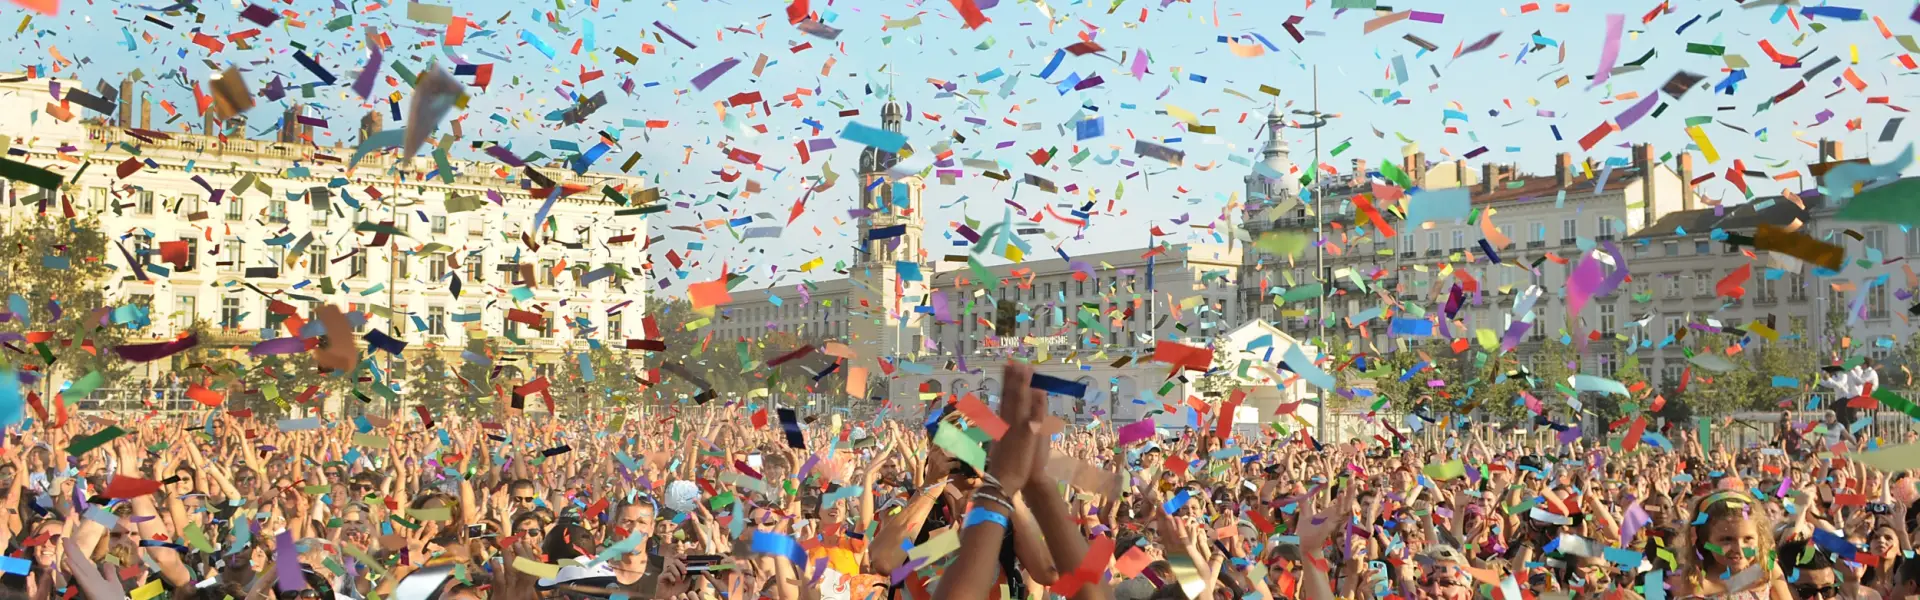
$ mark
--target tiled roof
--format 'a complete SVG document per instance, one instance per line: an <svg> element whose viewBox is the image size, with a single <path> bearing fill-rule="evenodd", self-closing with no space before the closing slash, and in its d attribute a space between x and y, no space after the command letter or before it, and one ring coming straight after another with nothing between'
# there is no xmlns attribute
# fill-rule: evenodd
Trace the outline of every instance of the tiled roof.
<svg viewBox="0 0 1920 600"><path fill-rule="evenodd" d="M1809 208L1817 209L1821 207L1820 198L1804 199L1810 207L1804 207L1782 195L1757 198L1737 205L1674 212L1660 217L1657 221L1633 235L1628 239L1645 239L1675 236L1680 229L1691 235L1703 234L1715 229L1750 230L1762 223L1787 226L1796 219L1806 222L1811 220ZM1755 206L1763 207L1756 211Z"/></svg>
<svg viewBox="0 0 1920 600"><path fill-rule="evenodd" d="M1554 198L1561 189L1556 176L1550 174L1543 176L1523 176L1516 180L1521 184L1515 187L1512 181L1503 181L1498 188L1490 192L1485 190L1484 181L1480 184L1472 186L1471 203L1480 204L1511 201L1524 198ZM1620 191L1639 179L1641 175L1636 168L1614 169L1608 177L1603 193ZM1594 190L1593 179L1576 176L1567 188L1569 195L1591 194Z"/></svg>

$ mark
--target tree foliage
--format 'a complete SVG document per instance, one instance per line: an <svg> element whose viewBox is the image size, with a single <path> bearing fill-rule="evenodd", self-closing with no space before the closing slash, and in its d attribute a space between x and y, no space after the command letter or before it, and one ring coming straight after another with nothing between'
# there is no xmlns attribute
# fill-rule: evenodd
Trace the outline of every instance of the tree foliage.
<svg viewBox="0 0 1920 600"><path fill-rule="evenodd" d="M0 361L43 369L54 383L98 371L110 386L132 368L110 350L148 326L154 316L142 303L127 302L133 306L118 311L106 299L108 288L122 284L115 281L116 264L124 263L92 217L75 219L44 215L14 215L0 239L4 257L0 257L0 297L10 318L0 323L0 334L26 335L37 331L51 334L47 341L22 344L26 352L0 355Z"/></svg>

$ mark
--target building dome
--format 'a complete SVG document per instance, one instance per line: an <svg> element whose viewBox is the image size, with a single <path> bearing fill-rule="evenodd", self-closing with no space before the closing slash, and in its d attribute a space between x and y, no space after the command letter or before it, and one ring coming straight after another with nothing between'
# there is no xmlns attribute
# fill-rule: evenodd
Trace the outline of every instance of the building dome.
<svg viewBox="0 0 1920 600"><path fill-rule="evenodd" d="M1267 118L1267 141L1261 153L1262 163L1273 171L1282 175L1278 180L1265 182L1269 199L1297 197L1300 190L1298 177L1292 174L1295 165L1290 159L1290 149L1284 138L1285 120L1280 108L1276 105ZM1249 177L1251 189L1253 181L1262 179L1258 174Z"/></svg>
<svg viewBox="0 0 1920 600"><path fill-rule="evenodd" d="M862 152L859 164L859 173L864 174L882 173L894 167L902 156L910 156L913 151L910 144L902 147L901 152L897 154L872 147L868 147ZM898 103L890 99L881 109L881 129L892 132L901 132L904 118L904 111Z"/></svg>

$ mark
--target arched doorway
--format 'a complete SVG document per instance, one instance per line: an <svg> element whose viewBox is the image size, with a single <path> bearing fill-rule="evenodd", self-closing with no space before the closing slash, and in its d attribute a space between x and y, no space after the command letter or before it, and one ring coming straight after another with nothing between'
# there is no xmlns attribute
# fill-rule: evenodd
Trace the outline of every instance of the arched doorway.
<svg viewBox="0 0 1920 600"><path fill-rule="evenodd" d="M960 379L952 382L952 393L958 396L963 396L974 391L971 382L965 379Z"/></svg>
<svg viewBox="0 0 1920 600"><path fill-rule="evenodd" d="M918 393L916 399L923 402L929 402L944 405L944 386L938 379L928 379L915 389Z"/></svg>
<svg viewBox="0 0 1920 600"><path fill-rule="evenodd" d="M978 393L984 401L991 405L996 405L999 400L999 392L1001 388L1001 384L995 378L989 377L982 380Z"/></svg>

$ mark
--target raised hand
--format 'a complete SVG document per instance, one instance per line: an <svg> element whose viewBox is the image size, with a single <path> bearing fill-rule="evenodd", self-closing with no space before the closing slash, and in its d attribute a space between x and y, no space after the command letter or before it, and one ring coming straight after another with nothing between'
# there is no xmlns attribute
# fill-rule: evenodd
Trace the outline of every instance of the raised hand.
<svg viewBox="0 0 1920 600"><path fill-rule="evenodd" d="M1003 375L1005 380L999 414L1008 427L1004 436L990 448L987 470L1000 484L1003 490L1012 493L1024 488L1030 477L1036 473L1035 464L1044 465L1046 443L1040 432L1041 423L1046 413L1044 391L1030 388L1033 371L1031 366L1015 362L1008 362Z"/></svg>

